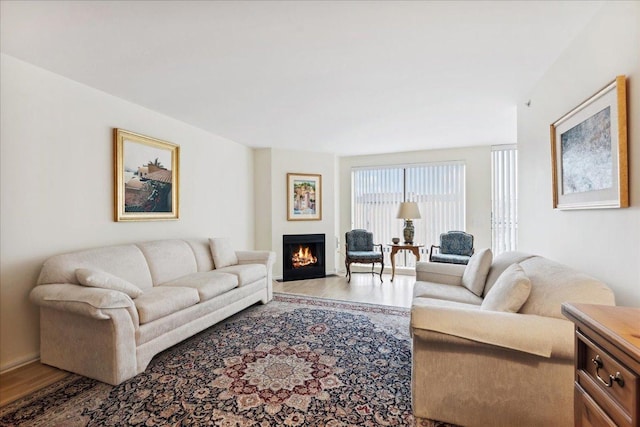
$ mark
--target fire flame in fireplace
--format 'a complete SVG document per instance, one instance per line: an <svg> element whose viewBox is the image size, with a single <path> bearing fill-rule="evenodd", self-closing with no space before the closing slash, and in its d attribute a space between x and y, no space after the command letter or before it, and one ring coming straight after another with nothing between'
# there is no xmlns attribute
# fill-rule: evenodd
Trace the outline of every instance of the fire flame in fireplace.
<svg viewBox="0 0 640 427"><path fill-rule="evenodd" d="M306 247L300 246L299 247L298 251L294 252L292 256L292 263L294 268L298 268L314 264L317 262L317 257L314 257L309 247L305 246Z"/></svg>

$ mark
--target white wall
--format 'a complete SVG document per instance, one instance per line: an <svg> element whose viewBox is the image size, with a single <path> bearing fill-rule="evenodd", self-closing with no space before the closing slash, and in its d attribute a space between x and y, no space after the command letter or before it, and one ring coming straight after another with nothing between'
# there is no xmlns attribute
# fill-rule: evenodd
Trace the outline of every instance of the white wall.
<svg viewBox="0 0 640 427"><path fill-rule="evenodd" d="M254 232L253 175L253 154L251 149L15 59L2 54L1 71L0 139L1 143L1 204L0 227L1 254L0 299L0 371L38 357L39 337L38 310L28 300L28 294L35 284L42 262L49 256L63 252L105 245L166 238L229 236L237 248L252 249ZM179 144L181 148L180 220L174 221L117 223L113 221L112 130L115 126Z"/></svg>
<svg viewBox="0 0 640 427"><path fill-rule="evenodd" d="M640 2L607 2L591 23L587 25L526 98L519 102L518 115L520 221L519 246L522 250L543 255L581 270L608 283L614 290L618 305L640 306L640 42ZM552 209L552 194L549 125L622 73L628 77L628 139L631 208L598 210L556 211ZM530 99L530 108L523 104Z"/></svg>
<svg viewBox="0 0 640 427"><path fill-rule="evenodd" d="M272 163L271 158L272 156L271 149L254 149L254 183L255 195L254 197L256 213L255 218L255 241L256 249L263 250L272 250L272 234L273 202ZM275 263L278 264L278 259Z"/></svg>
<svg viewBox="0 0 640 427"><path fill-rule="evenodd" d="M331 275L336 269L335 258L332 254L335 246L336 224L335 213L337 208L336 199L336 157L331 154L267 148L256 150L255 164L255 175L256 187L261 189L256 194L256 242L260 242L261 249L268 249L276 252L276 262L273 269L274 278L281 278L283 269L282 262L282 236L286 234L308 234L323 233L326 237L326 272ZM287 221L287 173L309 173L322 175L322 219L311 221Z"/></svg>
<svg viewBox="0 0 640 427"><path fill-rule="evenodd" d="M409 152L362 156L342 157L339 162L340 203L339 232L341 246L344 246L344 233L351 229L351 169L357 167L387 165L399 165L451 161L463 161L466 166L466 231L474 235L474 244L475 248L491 247L491 146L486 146L477 147ZM344 265L344 254L338 259L338 265ZM428 246L439 242L423 242Z"/></svg>

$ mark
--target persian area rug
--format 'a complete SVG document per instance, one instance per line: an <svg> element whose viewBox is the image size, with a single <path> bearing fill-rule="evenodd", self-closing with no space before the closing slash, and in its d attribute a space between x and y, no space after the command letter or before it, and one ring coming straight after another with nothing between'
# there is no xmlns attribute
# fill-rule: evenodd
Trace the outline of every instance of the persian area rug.
<svg viewBox="0 0 640 427"><path fill-rule="evenodd" d="M257 426L261 427L276 426L448 426L440 422L414 419L411 412L411 346L409 334L409 309L398 308L281 294L277 294L270 304L253 306L157 355L144 372L118 386L112 386L75 374L0 409L0 425L5 426Z"/></svg>

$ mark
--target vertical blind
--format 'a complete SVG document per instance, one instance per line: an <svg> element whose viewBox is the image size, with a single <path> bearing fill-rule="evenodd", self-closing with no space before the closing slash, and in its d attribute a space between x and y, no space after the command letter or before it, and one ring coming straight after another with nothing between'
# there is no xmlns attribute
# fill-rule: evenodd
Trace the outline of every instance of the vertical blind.
<svg viewBox="0 0 640 427"><path fill-rule="evenodd" d="M517 150L516 145L492 146L492 159L491 163L492 171L492 248L494 255L517 249L517 232L518 226L517 203Z"/></svg>
<svg viewBox="0 0 640 427"><path fill-rule="evenodd" d="M415 234L414 243L426 245L422 252L426 253L431 244L438 244L440 233L452 230L465 230L465 165L461 162L448 162L448 163L370 168L357 168L352 170L352 228L362 228L373 232L375 243L389 244L394 236L402 240L404 221L396 217L401 202L409 201L418 202L421 218L414 220ZM398 254L396 258L396 266L415 266L414 256L402 256ZM385 249L385 265L390 265L389 250Z"/></svg>

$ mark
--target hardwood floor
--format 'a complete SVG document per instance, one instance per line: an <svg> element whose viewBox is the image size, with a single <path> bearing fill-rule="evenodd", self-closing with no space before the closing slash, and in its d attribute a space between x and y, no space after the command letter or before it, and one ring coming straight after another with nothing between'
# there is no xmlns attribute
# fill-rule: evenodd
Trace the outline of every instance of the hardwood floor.
<svg viewBox="0 0 640 427"><path fill-rule="evenodd" d="M343 275L331 276L320 279L302 280L286 282L274 282L274 292L297 294L349 301L404 307L410 307L415 276L403 275L396 274L392 283L390 274L383 274L383 284L378 275L373 276L369 273L353 273L350 284Z"/></svg>
<svg viewBox="0 0 640 427"><path fill-rule="evenodd" d="M369 273L354 273L349 284L343 275L325 277L327 278L284 282L274 282L274 292L287 293L350 301L402 307L410 307L415 276L401 275L396 274L393 283L389 274L383 274L383 284L377 275L373 276ZM3 406L66 377L69 373L40 363L37 361L0 375L0 406Z"/></svg>
<svg viewBox="0 0 640 427"><path fill-rule="evenodd" d="M66 377L70 373L40 363L36 361L2 374L0 377L0 406L3 406Z"/></svg>

